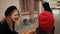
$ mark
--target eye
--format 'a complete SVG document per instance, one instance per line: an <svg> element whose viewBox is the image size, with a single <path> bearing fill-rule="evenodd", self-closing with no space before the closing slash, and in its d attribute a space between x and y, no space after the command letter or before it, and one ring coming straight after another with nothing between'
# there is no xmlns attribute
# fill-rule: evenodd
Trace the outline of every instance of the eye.
<svg viewBox="0 0 60 34"><path fill-rule="evenodd" d="M13 15L16 16L18 15Z"/></svg>
<svg viewBox="0 0 60 34"><path fill-rule="evenodd" d="M19 14L15 14L14 16L19 16Z"/></svg>
<svg viewBox="0 0 60 34"><path fill-rule="evenodd" d="M16 16L18 15L13 15Z"/></svg>

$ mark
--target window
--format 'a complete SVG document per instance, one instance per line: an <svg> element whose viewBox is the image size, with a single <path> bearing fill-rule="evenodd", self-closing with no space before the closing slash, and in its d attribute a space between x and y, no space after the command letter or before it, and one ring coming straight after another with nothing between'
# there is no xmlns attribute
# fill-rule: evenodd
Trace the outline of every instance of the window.
<svg viewBox="0 0 60 34"><path fill-rule="evenodd" d="M28 11L28 0L21 0L20 6L21 5L22 12Z"/></svg>

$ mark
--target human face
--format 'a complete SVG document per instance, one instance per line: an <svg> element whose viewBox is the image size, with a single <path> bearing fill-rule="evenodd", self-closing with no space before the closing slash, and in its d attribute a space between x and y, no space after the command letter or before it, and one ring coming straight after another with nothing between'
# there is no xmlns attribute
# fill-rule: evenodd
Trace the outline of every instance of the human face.
<svg viewBox="0 0 60 34"><path fill-rule="evenodd" d="M15 22L19 19L19 13L16 8L15 10L13 10L11 15L11 19Z"/></svg>

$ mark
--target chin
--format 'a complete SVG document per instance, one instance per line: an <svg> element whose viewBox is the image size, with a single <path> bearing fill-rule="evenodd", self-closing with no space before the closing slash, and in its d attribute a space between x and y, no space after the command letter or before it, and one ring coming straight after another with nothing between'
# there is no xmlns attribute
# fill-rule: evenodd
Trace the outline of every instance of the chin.
<svg viewBox="0 0 60 34"><path fill-rule="evenodd" d="M14 22L17 22L17 20L14 20Z"/></svg>

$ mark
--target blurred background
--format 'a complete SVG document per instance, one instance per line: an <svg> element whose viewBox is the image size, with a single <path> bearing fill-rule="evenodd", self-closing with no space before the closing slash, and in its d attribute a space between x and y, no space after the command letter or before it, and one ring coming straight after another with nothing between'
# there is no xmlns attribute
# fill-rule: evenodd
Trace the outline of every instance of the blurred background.
<svg viewBox="0 0 60 34"><path fill-rule="evenodd" d="M37 23L37 19L39 15L43 10L44 12L41 2L38 0L0 0L0 21L5 17L4 14L5 11L9 6L14 5L17 7L20 13L20 20L16 25L15 31L16 30L19 34L23 34L22 33L27 31L31 29L34 29L38 27ZM51 8L54 15L55 21L55 34L60 34L60 26L59 28L60 24L60 0L46 0L44 1L49 2Z"/></svg>

